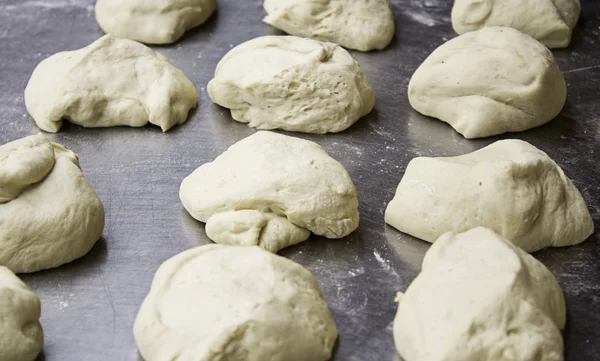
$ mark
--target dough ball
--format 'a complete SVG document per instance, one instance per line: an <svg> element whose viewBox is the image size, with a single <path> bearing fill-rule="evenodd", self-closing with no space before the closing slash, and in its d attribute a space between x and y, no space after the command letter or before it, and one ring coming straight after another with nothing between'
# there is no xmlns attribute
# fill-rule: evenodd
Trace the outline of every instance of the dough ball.
<svg viewBox="0 0 600 361"><path fill-rule="evenodd" d="M415 72L409 83L408 95L410 103L414 109L425 115L437 118L448 123L458 132L467 138L486 137L503 133L523 131L547 123L559 114L566 100L566 83L551 52L544 46L529 36L511 28L491 27L462 35L447 42L435 50Z"/></svg>
<svg viewBox="0 0 600 361"><path fill-rule="evenodd" d="M186 210L196 219L206 223L207 235L217 243L245 245L257 245L272 252L308 239L310 232L330 238L342 238L358 228L359 219L357 193L349 175L342 165L332 158L318 145L310 141L263 131L239 141L212 162L204 164L183 180L180 190L180 198Z"/></svg>
<svg viewBox="0 0 600 361"><path fill-rule="evenodd" d="M104 226L104 209L97 195L87 182L82 173L76 155L72 152L55 143L50 143L42 134L17 140L0 146L0 195L4 195L0 204L0 263L17 273L32 272L56 267L74 260L86 254L100 237Z"/></svg>
<svg viewBox="0 0 600 361"><path fill-rule="evenodd" d="M385 48L391 41L395 32L394 17L388 0L321 0L317 1L295 0L264 0L264 8L267 14L263 21L292 35L311 38L336 43L347 48L365 51Z"/></svg>
<svg viewBox="0 0 600 361"><path fill-rule="evenodd" d="M62 125L63 119L84 127L108 127L125 125L139 128L149 123L160 126L165 132L175 125L186 121L189 110L196 106L197 94L194 86L179 69L175 68L165 57L139 43L106 35L88 46L79 50L58 53L42 61L35 69L25 91L25 100L28 111L42 130L49 132L57 132Z"/></svg>
<svg viewBox="0 0 600 361"><path fill-rule="evenodd" d="M348 128L360 118L370 112L375 103L374 90L359 65L346 50L334 44L290 36L266 36L253 39L234 48L225 55L216 68L215 77L208 83L207 91L212 100L223 107L230 108L233 119L259 129L280 129L310 133L340 132Z"/></svg>
<svg viewBox="0 0 600 361"><path fill-rule="evenodd" d="M217 245L206 245L185 251L163 263L156 273L149 293L142 304L134 324L134 335L141 355L147 361L211 361L215 360L256 361L275 360L298 361L323 361L329 359L337 336L337 329L316 281L309 271L291 261L262 250L258 247L244 247Z"/></svg>
<svg viewBox="0 0 600 361"><path fill-rule="evenodd" d="M176 1L164 0L98 0L95 7L96 19L103 31L114 36L125 38L151 44L168 44L176 41L188 30L204 23L216 9L216 0L180 0Z"/></svg>
<svg viewBox="0 0 600 361"><path fill-rule="evenodd" d="M397 189L393 200L388 204L385 215L386 222L399 230L432 243L445 232L462 232L481 225L493 230L529 253L547 247L560 247L581 243L593 233L592 218L580 193L557 165L543 152L527 142L516 140L501 140L477 151L462 156L433 158L423 157L415 158L409 163Z"/></svg>
<svg viewBox="0 0 600 361"><path fill-rule="evenodd" d="M43 347L43 334L39 319L41 311L40 302L37 296L16 276L6 267L0 266L0 361L34 361Z"/></svg>
<svg viewBox="0 0 600 361"><path fill-rule="evenodd" d="M566 320L565 302L559 285L554 277L544 265L492 231L484 228L476 228L460 234L447 233L440 237L425 255L421 272L410 285L404 295L399 295L398 311L394 323L394 338L397 349L405 360L422 360L435 361L458 360L466 361L489 360L518 361L563 361L563 342L559 329L564 327Z"/></svg>
<svg viewBox="0 0 600 361"><path fill-rule="evenodd" d="M550 48L563 48L568 46L571 40L572 32L578 20L581 9L580 0L455 0L452 12L452 24L455 31L460 34L491 26L508 26L528 34Z"/></svg>

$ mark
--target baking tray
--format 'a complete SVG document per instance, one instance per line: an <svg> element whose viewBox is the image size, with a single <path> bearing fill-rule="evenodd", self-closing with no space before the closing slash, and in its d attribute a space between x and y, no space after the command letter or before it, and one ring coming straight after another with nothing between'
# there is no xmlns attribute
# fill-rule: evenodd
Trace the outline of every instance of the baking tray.
<svg viewBox="0 0 600 361"><path fill-rule="evenodd" d="M378 361L399 360L393 345L392 324L396 309L394 293L404 290L417 274L428 244L396 231L384 223L384 208L391 198L408 162L415 156L453 156L473 151L500 139L511 137L526 140L548 153L561 166L583 194L598 229L600 205L599 179L600 133L600 3L595 0L582 0L583 12L569 49L553 51L568 83L568 101L560 116L545 126L525 132L478 140L466 140L445 123L420 116L409 107L406 88L413 72L434 48L455 36L450 23L451 0L393 0L397 29L394 41L385 51L366 53L352 52L376 89L377 101L374 111L343 133L324 135L289 134L317 142L348 169L359 194L361 220L359 229L344 239L329 240L317 237L279 252L310 270L317 277L341 334L333 361ZM264 15L261 0L219 0L219 10L204 26L190 32L174 45L152 47L166 56L195 83L199 94L198 107L185 124L163 134L158 127L89 129L66 124L58 134L47 134L51 140L62 144L78 153L84 173L106 207L106 225L102 237L88 255L70 264L54 269L21 276L41 299L45 345L40 361L128 361L139 360L131 328L139 306L149 289L154 272L163 261L190 247L210 243L202 224L188 216L177 197L180 181L200 165L213 159L233 143L253 133L253 129L231 120L228 110L213 105L204 89L221 57L234 46L254 37L280 33L260 21ZM55 52L82 48L102 36L94 17L94 0L0 0L0 143L39 132L26 111L22 94L32 71L39 62ZM570 361L600 360L600 248L596 234L583 244L566 248L544 250L533 254L557 276L567 298L568 322L564 335L566 359Z"/></svg>

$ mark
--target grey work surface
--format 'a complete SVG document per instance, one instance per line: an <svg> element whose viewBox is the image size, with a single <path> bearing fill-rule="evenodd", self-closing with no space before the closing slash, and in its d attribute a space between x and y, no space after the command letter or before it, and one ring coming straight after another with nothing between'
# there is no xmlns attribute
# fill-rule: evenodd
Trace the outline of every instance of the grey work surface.
<svg viewBox="0 0 600 361"><path fill-rule="evenodd" d="M407 87L411 74L433 49L454 36L450 23L451 0L394 0L393 5L397 25L396 38L386 51L367 53L352 52L377 90L376 110L343 133L328 135L292 134L319 143L348 169L359 193L361 220L359 230L342 240L328 240L313 236L308 241L279 252L309 269L318 279L341 334L334 361L378 361L397 360L392 337L392 323L396 309L394 294L405 289L418 272L428 244L403 234L384 224L383 213L409 161L416 156L449 156L474 151L496 140L510 136L528 141L550 154L571 178L584 196L598 228L600 217L599 168L600 144L600 4L595 0L582 0L584 9L571 48L553 51L568 83L568 101L561 115L547 125L526 132L473 141L466 140L442 122L420 116L411 109L407 100ZM131 328L139 306L149 288L155 269L166 259L190 247L209 243L202 226L184 211L177 195L181 180L202 163L212 160L232 144L255 131L232 120L227 110L213 105L204 89L221 57L232 47L253 37L279 33L260 21L264 15L260 0L219 0L219 10L207 23L171 46L153 47L182 69L197 86L199 101L188 122L163 135L158 127L97 129L84 129L67 123L59 133L47 136L78 153L84 173L106 207L106 224L102 238L85 258L52 270L21 276L41 299L45 345L41 361L116 361L139 360ZM84 47L102 35L94 19L93 0L0 0L0 143L39 132L24 106L23 92L32 71L41 60L56 52ZM568 324L564 333L566 359L570 361L600 360L600 246L596 234L583 244L561 249L549 249L534 254L557 276L567 298Z"/></svg>

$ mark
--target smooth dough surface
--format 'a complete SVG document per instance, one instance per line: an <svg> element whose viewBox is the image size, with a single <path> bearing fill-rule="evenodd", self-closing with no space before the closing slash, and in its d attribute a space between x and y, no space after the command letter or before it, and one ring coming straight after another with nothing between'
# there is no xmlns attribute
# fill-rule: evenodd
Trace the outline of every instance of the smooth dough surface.
<svg viewBox="0 0 600 361"><path fill-rule="evenodd" d="M342 165L331 157L318 145L309 141L265 131L260 131L236 143L212 162L204 164L183 180L180 190L180 198L186 210L196 219L206 223L206 233L216 243L247 245L257 245L272 252L307 239L310 232L330 238L342 238L357 229L359 220L357 194L349 175Z"/></svg>
<svg viewBox="0 0 600 361"><path fill-rule="evenodd" d="M167 0L97 0L95 8L96 19L103 31L114 36L138 41L149 44L167 44L175 42L188 30L204 23L216 9L216 0L179 0L175 1Z"/></svg>
<svg viewBox="0 0 600 361"><path fill-rule="evenodd" d="M43 346L43 332L39 320L41 312L40 302L38 298L19 278L6 267L0 266L0 361L32 361L36 359Z"/></svg>
<svg viewBox="0 0 600 361"><path fill-rule="evenodd" d="M186 76L163 56L140 43L106 35L85 48L55 54L44 60L35 68L25 91L25 100L28 111L42 130L49 132L57 132L62 125L63 119L85 127L100 127L123 126L141 127L149 123L160 126L163 131L186 121L189 110L196 106L197 94L194 86Z"/></svg>
<svg viewBox="0 0 600 361"><path fill-rule="evenodd" d="M163 263L156 273L149 293L142 304L134 324L134 334L140 353L146 361L211 361L215 360L246 361L284 360L289 361L323 361L329 359L337 336L337 329L317 283L311 273L296 263L263 250L258 247L247 247L216 245L205 245L185 251Z"/></svg>
<svg viewBox="0 0 600 361"><path fill-rule="evenodd" d="M492 231L484 228L476 228L460 234L448 233L440 237L425 255L421 272L404 293L398 296L399 305L394 324L394 336L396 347L405 361L446 361L450 360L471 361L491 360L514 361L563 361L563 344L560 329L564 327L566 320L565 302L559 285L554 277L544 265Z"/></svg>
<svg viewBox="0 0 600 361"><path fill-rule="evenodd" d="M474 152L460 156L435 158L421 157L411 160L398 186L393 200L388 204L385 215L386 222L399 230L432 243L445 232L462 232L478 226L488 227L528 252L532 252L547 247L560 247L581 243L593 233L593 221L582 196L556 163L543 152L527 142L516 140L502 140Z"/></svg>
<svg viewBox="0 0 600 361"><path fill-rule="evenodd" d="M315 1L295 0L264 0L264 8L267 14L263 21L292 35L336 43L347 48L363 51L385 48L391 41L395 32L394 17L388 0L319 0Z"/></svg>
<svg viewBox="0 0 600 361"><path fill-rule="evenodd" d="M104 226L104 209L97 195L87 182L80 169L77 157L74 153L55 143L50 143L43 135L39 134L17 140L0 146L0 265L4 265L16 273L31 272L52 268L72 261L86 254L100 237Z"/></svg>
<svg viewBox="0 0 600 361"><path fill-rule="evenodd" d="M207 86L208 94L215 103L230 109L233 119L259 129L276 129L312 133L340 132L346 129L372 110L375 100L374 90L359 65L346 50L335 44L322 42L291 36L265 36L248 41L229 51L218 64L214 77Z"/></svg>
<svg viewBox="0 0 600 361"><path fill-rule="evenodd" d="M562 48L568 46L571 40L573 30L578 20L581 10L580 0L455 0L451 15L453 28L459 34L465 33L489 26L509 26L530 35L538 40L549 48Z"/></svg>
<svg viewBox="0 0 600 361"><path fill-rule="evenodd" d="M566 83L551 52L543 45L531 37L512 28L500 27L490 27L464 34L447 42L436 49L415 72L409 83L408 96L411 106L420 113L437 118L449 124L458 132L467 138L485 137L508 132L522 131L545 124L557 116L561 110L566 100Z"/></svg>

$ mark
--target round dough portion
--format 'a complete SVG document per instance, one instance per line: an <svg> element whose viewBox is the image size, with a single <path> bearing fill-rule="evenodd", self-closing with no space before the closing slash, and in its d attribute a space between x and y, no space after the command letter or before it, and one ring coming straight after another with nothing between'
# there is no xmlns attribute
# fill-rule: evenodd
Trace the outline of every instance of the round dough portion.
<svg viewBox="0 0 600 361"><path fill-rule="evenodd" d="M582 196L556 163L543 152L527 142L516 140L502 140L474 152L460 156L435 158L421 157L411 160L391 202L387 206L385 217L386 222L401 231L432 243L445 232L462 232L481 225L493 230L529 253L547 247L559 247L577 244L588 238L593 232L593 221Z"/></svg>
<svg viewBox="0 0 600 361"><path fill-rule="evenodd" d="M557 116L560 112L566 100L566 83L551 52L543 45L531 37L512 28L491 27L462 35L447 42L435 50L416 71L410 81L408 91L409 102L414 109L425 115L437 118L449 124L466 138L480 138L508 132L519 132L545 124Z"/></svg>
<svg viewBox="0 0 600 361"><path fill-rule="evenodd" d="M395 23L389 0L324 0L316 1L294 0L264 0L264 8L267 14L263 21L292 35L311 38L318 40L336 43L347 48L365 51L386 48L391 41L395 32Z"/></svg>
<svg viewBox="0 0 600 361"><path fill-rule="evenodd" d="M453 28L459 34L477 30L484 27L495 26L505 26L514 28L535 38L549 48L563 48L568 46L571 40L573 30L578 20L581 10L580 0L455 0L451 15Z"/></svg>
<svg viewBox="0 0 600 361"><path fill-rule="evenodd" d="M216 9L216 0L180 0L176 1L164 0L97 0L95 8L96 20L104 32L114 36L138 41L149 44L167 44L175 42L188 30L204 23Z"/></svg>
<svg viewBox="0 0 600 361"><path fill-rule="evenodd" d="M306 240L310 232L330 238L342 238L357 229L359 220L357 194L349 175L342 165L331 157L318 145L309 141L262 130L236 143L212 162L204 164L183 180L180 190L180 198L186 210L196 219L206 223L207 234L213 241L226 244L256 245L274 252L284 247Z"/></svg>
<svg viewBox="0 0 600 361"><path fill-rule="evenodd" d="M19 278L6 267L0 266L0 351L0 361L32 361L36 359L43 346L43 332L39 320L41 312L40 302L38 298Z"/></svg>
<svg viewBox="0 0 600 361"><path fill-rule="evenodd" d="M298 264L255 247L242 247L218 245L206 245L185 251L163 263L156 273L149 293L142 304L134 324L134 335L141 355L147 361L209 361L216 360L243 361L284 360L293 361L321 361L329 359L337 336L337 330L317 283L311 273Z"/></svg>
<svg viewBox="0 0 600 361"><path fill-rule="evenodd" d="M185 123L190 109L195 107L197 99L196 89L189 79L163 56L140 43L106 35L88 46L78 50L58 53L42 61L33 72L25 91L26 108L41 129L48 132L57 132L62 125L63 119L84 127L101 127L124 126L140 127L150 123L160 126L163 131L167 131L175 125Z"/></svg>
<svg viewBox="0 0 600 361"><path fill-rule="evenodd" d="M104 226L104 209L97 195L87 182L80 169L77 157L74 153L55 143L49 143L45 137L38 135L0 146L0 154L4 153L4 146L13 149L11 157L23 162L0 163L0 172L7 174L15 173L32 174L40 169L33 169L40 164L54 163L48 173L40 181L29 183L32 178L24 178L28 181L19 184L20 192L17 197L0 205L0 265L4 265L16 273L27 273L57 267L81 257L86 254L100 237ZM45 151L39 151L49 146L52 150L52 162L46 159ZM15 150L14 144L19 142L22 146Z"/></svg>
<svg viewBox="0 0 600 361"><path fill-rule="evenodd" d="M398 296L399 305L394 324L394 336L396 347L403 359L436 361L457 360L467 361L490 360L521 361L563 361L563 344L560 329L564 327L566 320L565 302L559 285L554 277L544 265L492 231L484 228L476 228L460 234L448 233L441 236L427 252L423 261L422 270L403 295Z"/></svg>
<svg viewBox="0 0 600 361"><path fill-rule="evenodd" d="M280 129L310 133L341 132L349 127L372 110L375 100L374 90L359 65L347 51L335 44L289 36L265 36L248 41L229 51L218 64L214 77L207 86L208 94L215 103L230 109L233 119L259 129Z"/></svg>

